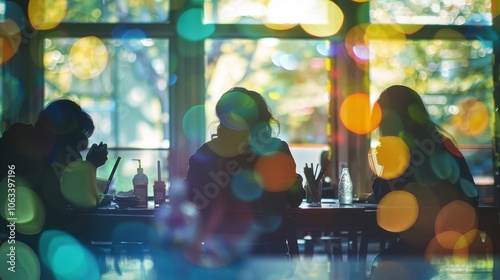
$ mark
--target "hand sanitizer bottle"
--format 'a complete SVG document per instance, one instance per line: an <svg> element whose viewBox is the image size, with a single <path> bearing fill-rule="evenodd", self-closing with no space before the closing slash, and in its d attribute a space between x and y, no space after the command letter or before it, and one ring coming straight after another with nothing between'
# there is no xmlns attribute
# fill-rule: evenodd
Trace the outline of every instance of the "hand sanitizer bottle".
<svg viewBox="0 0 500 280"><path fill-rule="evenodd" d="M338 190L339 204L352 204L353 194L353 186L352 182L348 168L343 168L342 171L338 187Z"/></svg>
<svg viewBox="0 0 500 280"><path fill-rule="evenodd" d="M133 181L134 195L139 198L139 202L137 206L135 207L146 208L148 204L148 177L143 173L143 169L141 166L141 160L139 159L131 159L139 162L139 166L137 169L137 173L133 178L132 183Z"/></svg>

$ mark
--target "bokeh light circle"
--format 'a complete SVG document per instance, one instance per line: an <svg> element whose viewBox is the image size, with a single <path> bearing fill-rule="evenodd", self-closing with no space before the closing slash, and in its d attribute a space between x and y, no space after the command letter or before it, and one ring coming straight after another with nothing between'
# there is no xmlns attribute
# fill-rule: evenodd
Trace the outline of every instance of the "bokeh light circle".
<svg viewBox="0 0 500 280"><path fill-rule="evenodd" d="M65 232L60 230L48 230L43 232L40 238L39 246L40 258L54 274L57 279L74 279L76 280L99 279L100 273L98 264L94 256L91 252L72 236Z"/></svg>
<svg viewBox="0 0 500 280"><path fill-rule="evenodd" d="M459 239L465 238L466 243L462 247L471 243L475 237L477 230L478 220L476 211L471 205L461 200L456 200L449 203L443 207L436 217L435 226L435 232L437 240L443 247L450 249L451 245L455 248L456 246L460 246ZM458 234L451 234L448 232L453 232Z"/></svg>
<svg viewBox="0 0 500 280"><path fill-rule="evenodd" d="M27 245L19 240L15 240L15 244L13 244L6 242L0 245L0 263L2 263L0 270L0 279L5 280L40 280L40 263L34 251ZM14 271L10 270L13 266ZM16 249L13 251L11 247Z"/></svg>
<svg viewBox="0 0 500 280"><path fill-rule="evenodd" d="M367 37L366 39L365 32L369 25L365 24L361 24L353 27L347 32L345 39L345 44L346 50L349 56L357 63L363 65L367 64L370 59L371 55L370 55L368 42L366 42Z"/></svg>
<svg viewBox="0 0 500 280"><path fill-rule="evenodd" d="M204 135L200 135L199 131L203 131L204 125L200 120L204 119L205 115L205 105L196 105L188 109L183 118L182 123L183 131L187 138L194 141L199 140L203 140L205 136Z"/></svg>
<svg viewBox="0 0 500 280"><path fill-rule="evenodd" d="M96 203L96 194L86 188L82 188L80 184L83 182L95 182L95 168L89 161L78 160L67 166L62 172L60 183L60 189L63 196L70 204L78 208L87 209L91 209L95 207Z"/></svg>
<svg viewBox="0 0 500 280"><path fill-rule="evenodd" d="M266 190L272 192L279 192L287 190L292 186L296 179L296 165L293 158L288 154L281 152L274 152L263 155L259 158L255 166L255 177L260 186Z"/></svg>
<svg viewBox="0 0 500 280"><path fill-rule="evenodd" d="M49 1L45 0L30 0L28 4L28 16L31 24L35 29L40 30L47 30L52 29L59 25L63 20L66 15L66 12L68 4L67 0L53 0Z"/></svg>
<svg viewBox="0 0 500 280"><path fill-rule="evenodd" d="M232 91L223 95L217 103L216 108L216 114L222 124L227 127L233 130L247 130L255 125L259 117L259 110L253 98L247 94L236 91Z"/></svg>
<svg viewBox="0 0 500 280"><path fill-rule="evenodd" d="M449 248L443 247L439 241L437 236L431 240L426 248L425 254L424 258L437 270L441 269L444 265L448 266L453 265L465 265L467 259L469 254L469 247L455 248ZM444 234L441 238L446 238Z"/></svg>
<svg viewBox="0 0 500 280"><path fill-rule="evenodd" d="M121 39L123 43L123 47L133 52L136 52L144 48L144 46L141 41L142 40L146 39L146 35L144 31L136 28L137 29L132 29L126 30L124 31Z"/></svg>
<svg viewBox="0 0 500 280"><path fill-rule="evenodd" d="M453 125L458 131L460 133L466 136L478 137L486 131L490 123L490 118L487 106L480 100L474 97L461 100L457 105L458 109L458 113L452 116L451 120Z"/></svg>
<svg viewBox="0 0 500 280"><path fill-rule="evenodd" d="M16 231L20 233L30 235L39 233L42 229L45 223L46 215L44 204L38 195L33 191L25 180L18 176L17 176L14 183L10 185L15 187L9 187L8 177L4 178L0 183L0 209L1 209L0 214L4 219L12 218L16 218ZM8 189L14 189L16 193L14 193ZM10 209L13 209L12 213Z"/></svg>
<svg viewBox="0 0 500 280"><path fill-rule="evenodd" d="M400 176L405 172L408 167L410 163L410 153L409 149L402 139L398 137L394 136L384 136L379 139L380 143L375 149L376 153L374 160L375 164L379 165L381 170L379 173L381 178L388 179L392 179L396 178Z"/></svg>
<svg viewBox="0 0 500 280"><path fill-rule="evenodd" d="M231 189L234 195L238 198L243 201L254 201L259 198L263 194L263 190L255 180L254 175L254 171L246 169L242 169L242 170L233 176L231 180Z"/></svg>
<svg viewBox="0 0 500 280"><path fill-rule="evenodd" d="M189 41L199 41L204 39L210 36L215 30L214 24L203 24L202 20L203 16L203 9L196 8L192 8L187 10L182 13L177 22L177 27L176 25L177 32L181 37Z"/></svg>
<svg viewBox="0 0 500 280"><path fill-rule="evenodd" d="M74 43L69 52L69 62L72 73L80 79L85 80L97 77L101 74L108 64L108 51L105 45L98 37L91 36L81 38Z"/></svg>
<svg viewBox="0 0 500 280"><path fill-rule="evenodd" d="M8 61L16 54L19 49L21 43L22 37L22 33L17 23L13 19L8 18L3 22L0 23L0 27L1 33L0 37L1 41L1 59L0 63L4 63Z"/></svg>
<svg viewBox="0 0 500 280"><path fill-rule="evenodd" d="M304 30L306 32L314 36L319 37L325 37L334 35L338 33L342 26L344 22L344 13L340 7L335 3L331 1L324 1L327 6L326 11L326 20L325 24L310 24L302 23L301 26Z"/></svg>
<svg viewBox="0 0 500 280"><path fill-rule="evenodd" d="M347 129L356 134L367 134L374 130L380 123L382 115L380 106L377 102L371 107L369 95L364 93L356 93L348 96L342 103L340 109L340 120Z"/></svg>
<svg viewBox="0 0 500 280"><path fill-rule="evenodd" d="M371 53L379 57L386 58L391 58L396 56L402 53L406 47L406 38L405 34L394 28L393 29L393 25L389 25L382 27L373 24L369 25L365 31L365 39L364 41L368 43L369 49ZM388 40L392 43L387 44Z"/></svg>
<svg viewBox="0 0 500 280"><path fill-rule="evenodd" d="M290 7L294 5L289 5L288 0L272 0L268 3L267 8L268 10L266 16L267 17L264 23L266 27L276 30L287 30L292 28L297 25L295 17L301 13L299 6ZM287 9L287 13L283 13L283 9Z"/></svg>
<svg viewBox="0 0 500 280"><path fill-rule="evenodd" d="M391 232L401 232L411 227L417 219L419 212L419 206L417 200L413 194L405 191L392 191L383 197L377 207L377 222L380 227Z"/></svg>

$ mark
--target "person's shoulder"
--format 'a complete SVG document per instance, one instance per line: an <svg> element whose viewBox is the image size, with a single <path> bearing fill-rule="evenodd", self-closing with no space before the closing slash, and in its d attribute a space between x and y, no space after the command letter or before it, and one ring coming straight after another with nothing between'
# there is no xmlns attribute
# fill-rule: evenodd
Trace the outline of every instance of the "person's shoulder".
<svg viewBox="0 0 500 280"><path fill-rule="evenodd" d="M35 130L33 125L29 124L19 123L14 123L5 131L3 133L2 137L8 136L25 135L30 134L34 134Z"/></svg>
<svg viewBox="0 0 500 280"><path fill-rule="evenodd" d="M270 145L274 146L279 145L284 146L288 146L288 143L280 138L276 137L272 137L266 142Z"/></svg>
<svg viewBox="0 0 500 280"><path fill-rule="evenodd" d="M279 147L278 151L279 150L281 151L285 151L289 150L289 145L286 141L276 137L272 137L270 142L272 146Z"/></svg>
<svg viewBox="0 0 500 280"><path fill-rule="evenodd" d="M213 155L213 152L209 146L209 142L207 142L198 147L198 148L189 158L190 165L196 161L199 162L207 162L212 156L210 155Z"/></svg>

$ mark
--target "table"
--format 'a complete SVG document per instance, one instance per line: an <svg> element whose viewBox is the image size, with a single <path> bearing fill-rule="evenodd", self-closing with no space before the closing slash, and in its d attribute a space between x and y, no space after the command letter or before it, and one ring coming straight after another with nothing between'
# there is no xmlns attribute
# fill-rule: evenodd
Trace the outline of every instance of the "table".
<svg viewBox="0 0 500 280"><path fill-rule="evenodd" d="M305 231L335 232L342 231L348 231L353 241L361 240L359 248L357 243L353 245L353 251L349 252L350 268L354 273L363 271L362 267L366 266L367 246L372 237L383 237L387 232L378 226L376 219L377 204L360 202L349 205L339 205L335 200L323 199L321 207L313 207L304 202L300 207L291 209L287 212L293 217L295 229L300 234ZM120 209L114 204L91 211L78 213L78 223L84 224L86 228L93 229L81 233L82 238L96 242L110 242L113 238L113 230L124 223L135 223L144 225L154 228L157 211L151 201L147 208L138 208ZM494 245L494 256L500 256L499 243L500 233L499 235L498 208L493 206L484 205L478 208L479 229L487 233ZM495 272L500 269L495 261Z"/></svg>

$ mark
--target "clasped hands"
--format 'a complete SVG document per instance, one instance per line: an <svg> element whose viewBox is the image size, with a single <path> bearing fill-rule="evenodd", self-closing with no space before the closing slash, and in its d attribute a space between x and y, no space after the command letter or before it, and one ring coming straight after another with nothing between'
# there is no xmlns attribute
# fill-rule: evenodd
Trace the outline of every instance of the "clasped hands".
<svg viewBox="0 0 500 280"><path fill-rule="evenodd" d="M94 143L90 148L85 159L94 165L97 168L101 166L106 162L108 158L107 155L108 155L107 144L103 144L103 142L100 142L100 144L96 144Z"/></svg>

